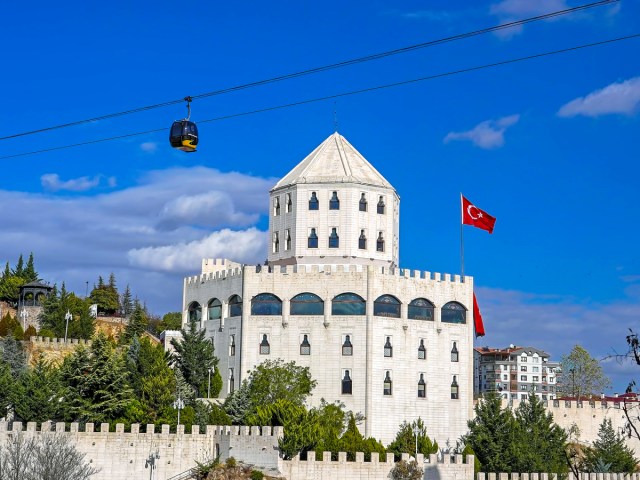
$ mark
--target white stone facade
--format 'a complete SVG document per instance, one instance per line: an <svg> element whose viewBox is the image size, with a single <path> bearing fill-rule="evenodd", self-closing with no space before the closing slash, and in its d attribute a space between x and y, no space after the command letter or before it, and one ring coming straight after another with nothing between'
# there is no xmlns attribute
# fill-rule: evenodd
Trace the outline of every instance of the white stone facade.
<svg viewBox="0 0 640 480"><path fill-rule="evenodd" d="M428 427L429 435L443 445L449 440L452 444L467 431L467 421L471 418L473 401L473 278L398 268L399 198L394 189L345 139L335 133L271 190L270 235L278 232L278 252L271 243L268 266L245 266L227 260L203 259L202 274L184 279L183 319L197 318L215 345L223 380L222 397L237 388L248 371L267 359L281 358L310 368L312 377L318 382L310 403L319 404L321 399L343 401L348 409L365 414L362 433L390 443L402 422L422 418ZM388 243L378 252L373 235L367 234L367 249L359 248L358 238L362 230L380 232ZM329 249L328 240L332 227L339 233L339 246ZM310 249L308 241L310 227L317 228L318 246ZM317 210L308 210L312 191L320 203ZM329 199L337 191L339 209L329 209ZM382 213L376 208L381 196L386 207ZM286 245L285 231L291 231L291 245ZM340 304L343 293L351 303ZM359 207L364 194L366 209Z"/></svg>

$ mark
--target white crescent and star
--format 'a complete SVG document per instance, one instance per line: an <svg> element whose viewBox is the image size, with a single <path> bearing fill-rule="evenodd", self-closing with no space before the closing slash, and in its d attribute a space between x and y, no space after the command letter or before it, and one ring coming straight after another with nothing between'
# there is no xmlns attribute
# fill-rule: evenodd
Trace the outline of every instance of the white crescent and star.
<svg viewBox="0 0 640 480"><path fill-rule="evenodd" d="M474 220L477 220L483 217L482 213L478 208L471 204L469 206L468 204L467 211L468 215ZM477 212L477 216L474 216L472 213L472 209L476 210Z"/></svg>

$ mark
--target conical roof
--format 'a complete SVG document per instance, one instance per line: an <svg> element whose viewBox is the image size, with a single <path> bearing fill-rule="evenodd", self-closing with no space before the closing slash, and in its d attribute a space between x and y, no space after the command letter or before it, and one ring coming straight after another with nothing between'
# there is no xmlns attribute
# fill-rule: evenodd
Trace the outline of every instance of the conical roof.
<svg viewBox="0 0 640 480"><path fill-rule="evenodd" d="M273 190L296 184L307 183L355 183L393 189L390 183L338 132L331 135L274 186Z"/></svg>

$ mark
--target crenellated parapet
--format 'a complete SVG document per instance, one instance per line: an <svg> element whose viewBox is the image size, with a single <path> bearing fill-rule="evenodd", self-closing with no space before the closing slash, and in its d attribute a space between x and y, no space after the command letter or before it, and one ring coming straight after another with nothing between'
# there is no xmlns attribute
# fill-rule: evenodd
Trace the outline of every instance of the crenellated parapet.
<svg viewBox="0 0 640 480"><path fill-rule="evenodd" d="M30 342L36 347L44 347L50 349L61 349L74 348L80 345L91 346L91 340L66 338L66 342L64 338L54 338L38 336L30 336Z"/></svg>

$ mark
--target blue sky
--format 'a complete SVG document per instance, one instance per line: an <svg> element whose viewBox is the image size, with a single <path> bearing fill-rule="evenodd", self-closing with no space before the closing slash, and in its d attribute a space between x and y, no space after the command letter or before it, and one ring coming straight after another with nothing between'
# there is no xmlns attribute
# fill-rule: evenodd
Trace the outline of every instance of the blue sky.
<svg viewBox="0 0 640 480"><path fill-rule="evenodd" d="M498 219L494 235L465 227L465 271L474 276L488 334L478 345L534 345L558 358L578 342L599 358L623 350L627 328L640 329L640 262L637 245L640 226L635 220L638 196L640 113L640 38L590 49L343 98L199 125L201 142L195 155L170 150L166 131L78 148L4 159L0 184L0 261L14 264L19 254L33 251L42 277L51 282L63 282L83 296L86 284L114 272L121 288L126 284L157 313L180 309L182 277L199 271L200 258L224 256L249 263L266 257L267 190L334 130L334 108L340 132L395 186L401 197L401 267L459 274L460 266L459 192ZM0 34L6 56L0 86L3 92L0 122L2 136L158 103L380 52L578 5L569 0L513 0L442 2L197 2L192 5L163 2L67 2L64 7L39 1L5 5ZM197 121L431 75L640 32L640 2L627 0L495 35L485 35L328 72L194 101L192 118ZM186 113L183 104L0 142L0 157L91 140L166 127ZM623 389L640 367L604 362L617 390Z"/></svg>

